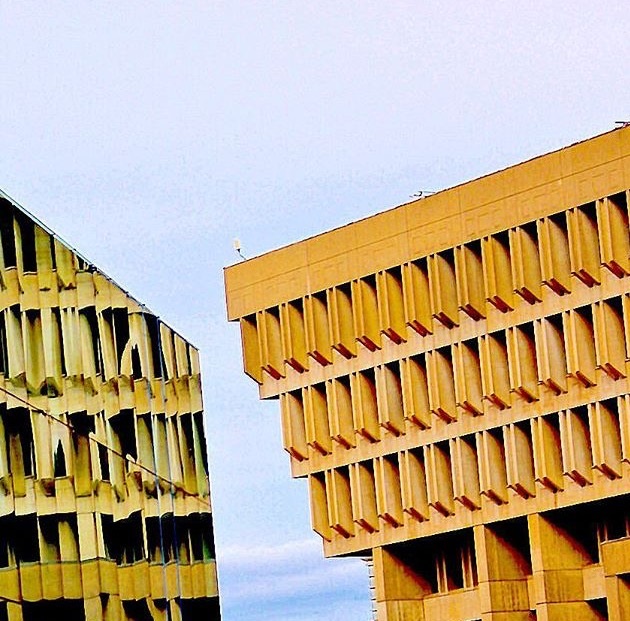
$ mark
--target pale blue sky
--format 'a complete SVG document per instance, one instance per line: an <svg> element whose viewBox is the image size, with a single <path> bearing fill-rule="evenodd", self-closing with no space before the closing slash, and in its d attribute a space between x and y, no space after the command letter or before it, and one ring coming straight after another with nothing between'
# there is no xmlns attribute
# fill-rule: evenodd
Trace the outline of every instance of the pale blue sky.
<svg viewBox="0 0 630 621"><path fill-rule="evenodd" d="M321 560L319 541L310 531L305 483L289 479L288 457L281 451L277 403L259 403L255 385L242 375L237 327L225 323L221 267L236 261L231 239L240 237L245 255L251 256L406 201L419 189L437 190L612 128L616 120L630 119L630 18L626 2L309 2L87 2L0 0L0 186L201 348L222 601L225 621L299 620L367 621L369 614L367 575L360 561Z"/></svg>

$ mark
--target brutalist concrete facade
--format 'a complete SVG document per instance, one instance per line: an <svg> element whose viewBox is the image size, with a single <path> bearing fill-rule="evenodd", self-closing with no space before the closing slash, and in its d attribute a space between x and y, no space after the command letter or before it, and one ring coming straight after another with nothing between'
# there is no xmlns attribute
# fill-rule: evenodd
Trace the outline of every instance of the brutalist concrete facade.
<svg viewBox="0 0 630 621"><path fill-rule="evenodd" d="M373 556L379 621L581 621L630 619L630 239L629 234L630 128L622 128L228 268L225 275L229 318L241 324L245 370L260 386L261 398L280 398L284 439L294 477L308 477L313 527L323 539L325 555Z"/></svg>
<svg viewBox="0 0 630 621"><path fill-rule="evenodd" d="M46 619L85 620L219 620L219 609L198 354L195 348L93 265L80 256L5 195L0 195L0 540L0 619L25 621Z"/></svg>

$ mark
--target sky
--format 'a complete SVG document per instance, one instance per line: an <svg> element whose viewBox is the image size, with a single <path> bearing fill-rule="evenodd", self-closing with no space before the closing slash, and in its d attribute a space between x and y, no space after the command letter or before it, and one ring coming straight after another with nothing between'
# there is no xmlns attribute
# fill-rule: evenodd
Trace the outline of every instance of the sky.
<svg viewBox="0 0 630 621"><path fill-rule="evenodd" d="M306 483L290 478L288 457L281 448L278 402L258 402L256 385L242 374L238 327L226 322L222 268L239 260L232 241L238 237L247 258L405 202L417 191L439 190L614 128L616 121L630 120L630 14L626 2L392 1L131 1L0 0L0 187L201 349L223 621L298 621L367 621L371 611L366 566L358 559L323 559L320 540L310 529Z"/></svg>

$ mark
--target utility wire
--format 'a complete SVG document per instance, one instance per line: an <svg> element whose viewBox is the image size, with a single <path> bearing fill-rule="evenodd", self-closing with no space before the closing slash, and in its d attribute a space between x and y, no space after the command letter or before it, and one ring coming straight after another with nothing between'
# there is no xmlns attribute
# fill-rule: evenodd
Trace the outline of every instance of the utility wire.
<svg viewBox="0 0 630 621"><path fill-rule="evenodd" d="M82 433L70 423L55 416L4 387L0 386L0 391L10 396L27 407L27 408L63 425L73 434L86 438L97 445L104 448L110 453L119 457L125 462L132 464L136 468L145 472L155 478L157 489L160 481L170 486L171 490L171 510L175 514L174 497L175 493L179 491L185 496L194 498L204 508L211 509L210 503L208 473L205 475L208 498L204 501L200 494L188 491L184 486L178 484L127 455L111 447L88 432ZM86 264L89 271L96 271L122 291L142 308L143 314L147 312L156 318L156 322L160 322L159 318L142 303L137 300L126 290L99 269L70 244L49 228L15 200L0 190L0 197L7 200L50 235L69 250ZM163 561L166 562L163 537L162 513L160 509L160 501L162 494L156 489L158 508L158 522L160 533L160 548ZM176 528L173 521L173 529L174 551L179 565L179 548ZM0 600L21 605L22 601L0 595ZM158 464L155 443L152 442L153 463ZM167 439L167 458L169 473L171 460ZM181 594L180 576L177 572L178 590ZM160 355L160 367L163 374L163 359ZM171 617L171 611L169 606L167 612L169 621ZM166 578L164 573L163 580L166 589ZM162 338L158 329L158 340ZM164 384L161 388L164 397ZM145 331L145 347L147 337ZM192 451L196 452L193 444Z"/></svg>
<svg viewBox="0 0 630 621"><path fill-rule="evenodd" d="M83 434L70 423L58 418L42 408L36 406L30 402L4 387L0 386L0 391L10 396L26 406L30 409L51 419L67 427L71 432L88 439L98 445L103 447L108 451L158 479L171 486L177 491L181 492L186 496L195 498L204 506L210 506L209 501L205 502L200 498L198 493L190 492L183 486L178 484L135 460L130 459L129 456L111 447L104 442L89 434Z"/></svg>
<svg viewBox="0 0 630 621"><path fill-rule="evenodd" d="M202 500L199 495L189 491L184 487L159 474L155 471L136 461L132 461L129 457L125 455L89 434L82 434L70 423L58 418L42 408L36 406L20 396L4 387L0 386L0 392L10 396L27 407L31 410L47 417L53 421L60 423L69 429L71 433L84 437L114 454L126 461L132 463L138 468L155 477L156 481L160 480L168 484L177 491L181 491L184 495L194 498L204 506L210 508L210 503ZM16 604L21 606L25 602L4 595L0 595L0 601ZM165 558L163 546L163 541L160 542L162 557L165 563ZM179 564L177 545L176 541L175 550ZM169 607L168 612L169 620L171 615ZM158 504L160 501L160 495L158 491ZM162 531L161 518L160 520L160 531ZM179 585L179 591L181 594L181 585ZM179 574L177 577L179 583Z"/></svg>

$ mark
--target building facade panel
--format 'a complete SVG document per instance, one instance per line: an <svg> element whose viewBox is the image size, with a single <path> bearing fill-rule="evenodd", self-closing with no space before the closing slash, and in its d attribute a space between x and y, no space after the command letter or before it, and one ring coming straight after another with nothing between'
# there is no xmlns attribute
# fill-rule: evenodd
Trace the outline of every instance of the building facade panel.
<svg viewBox="0 0 630 621"><path fill-rule="evenodd" d="M0 197L0 619L23 621L64 618L70 621L144 619L167 620L220 619L198 357L198 350L6 196Z"/></svg>
<svg viewBox="0 0 630 621"><path fill-rule="evenodd" d="M261 398L280 397L284 438L294 476L309 478L313 526L323 539L325 555L372 555L380 621L414 619L490 620L509 619L623 618L629 569L622 550L630 535L630 365L630 253L628 160L630 128L622 128L288 247L281 252L307 258L301 293L295 296L295 283L283 295L269 285L279 276L266 269L274 252L226 269L228 318L241 321L246 372L259 383ZM322 256L328 244L335 257L313 288L309 275L320 270L308 262L310 246ZM291 329L276 317L287 304L293 309ZM291 348L307 353L299 367L292 363ZM277 340L290 344L283 349L272 345ZM266 293L249 295L257 285Z"/></svg>

